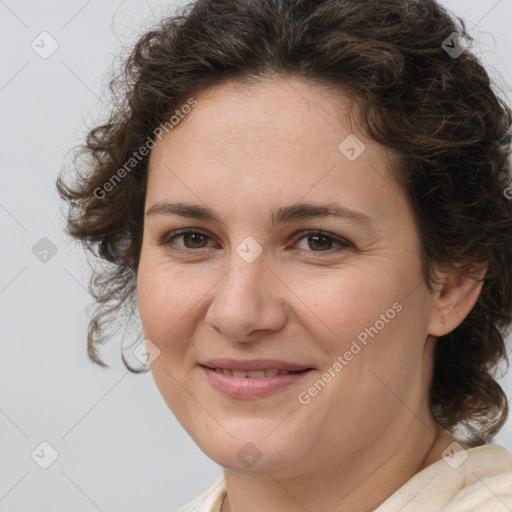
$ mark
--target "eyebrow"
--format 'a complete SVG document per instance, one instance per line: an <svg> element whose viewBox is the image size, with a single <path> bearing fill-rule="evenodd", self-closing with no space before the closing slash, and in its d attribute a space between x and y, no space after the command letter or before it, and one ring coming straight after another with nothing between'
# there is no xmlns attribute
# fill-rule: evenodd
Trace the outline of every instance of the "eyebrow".
<svg viewBox="0 0 512 512"><path fill-rule="evenodd" d="M282 207L271 214L270 218L272 227L282 223L288 223L297 220L319 217L325 217L344 218L365 226L371 227L375 225L375 221L363 213L354 211L340 205L333 203L322 204L302 203L298 203L293 205ZM216 213L207 207L198 204L176 203L170 203L165 201L161 201L150 207L145 213L146 217L158 215L177 215L183 217L215 222L224 223Z"/></svg>

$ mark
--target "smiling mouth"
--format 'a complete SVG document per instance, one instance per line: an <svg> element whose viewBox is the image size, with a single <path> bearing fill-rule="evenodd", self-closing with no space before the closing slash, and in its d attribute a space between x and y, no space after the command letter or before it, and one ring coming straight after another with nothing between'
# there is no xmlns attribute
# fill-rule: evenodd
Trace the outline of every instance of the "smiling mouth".
<svg viewBox="0 0 512 512"><path fill-rule="evenodd" d="M263 378L274 377L279 375L300 374L310 371L312 368L305 369L300 371L293 371L282 369L276 369L274 368L262 370L256 370L248 371L238 370L234 370L223 368L214 368L203 366L206 368L214 371L221 374L233 377L242 378Z"/></svg>
<svg viewBox="0 0 512 512"><path fill-rule="evenodd" d="M200 365L209 383L213 388L232 399L263 399L297 384L301 381L306 378L309 373L315 370L312 368L306 368L298 371L285 369L269 368L254 370L234 370L227 368L214 368L204 365Z"/></svg>

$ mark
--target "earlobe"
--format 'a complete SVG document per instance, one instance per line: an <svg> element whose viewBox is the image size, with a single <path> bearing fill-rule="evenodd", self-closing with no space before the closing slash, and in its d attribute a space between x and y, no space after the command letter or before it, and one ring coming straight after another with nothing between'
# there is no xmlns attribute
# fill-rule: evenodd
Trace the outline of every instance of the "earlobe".
<svg viewBox="0 0 512 512"><path fill-rule="evenodd" d="M436 293L435 306L433 311L429 328L429 334L439 337L447 334L460 325L475 305L481 292L484 282L484 277L487 271L488 265L485 263L478 267L477 273L472 277L464 276L456 271L452 271L444 276L443 284Z"/></svg>

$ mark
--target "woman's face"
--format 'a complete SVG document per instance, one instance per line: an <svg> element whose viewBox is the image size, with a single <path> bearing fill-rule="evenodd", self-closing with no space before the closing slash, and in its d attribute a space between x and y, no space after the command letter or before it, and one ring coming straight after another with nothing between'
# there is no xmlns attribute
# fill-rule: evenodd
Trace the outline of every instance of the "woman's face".
<svg viewBox="0 0 512 512"><path fill-rule="evenodd" d="M198 105L155 146L150 157L143 240L138 277L138 303L144 334L161 351L151 366L156 384L173 413L203 451L222 466L248 472L273 471L281 475L304 472L346 461L372 444L392 451L410 428L427 417L427 390L431 375L433 302L421 280L419 248L412 212L404 194L388 170L397 163L391 152L364 136L350 120L350 100L294 78L263 82L244 91L233 83L210 89L196 98ZM311 369L301 374L251 377L223 376L202 366L219 358L245 362L266 359L281 361L262 365L275 370L288 363ZM321 215L311 207L338 209L339 215ZM199 234L174 235L176 230L198 230ZM184 205L180 214L163 203Z"/></svg>

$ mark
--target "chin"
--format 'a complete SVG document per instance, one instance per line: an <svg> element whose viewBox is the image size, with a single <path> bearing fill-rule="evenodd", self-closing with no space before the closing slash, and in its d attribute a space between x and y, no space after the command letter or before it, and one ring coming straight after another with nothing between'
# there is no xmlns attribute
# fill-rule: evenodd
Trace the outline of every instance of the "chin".
<svg viewBox="0 0 512 512"><path fill-rule="evenodd" d="M239 429L236 435L231 436L219 427L216 431L216 435L205 438L201 434L201 439L194 437L195 442L207 456L221 466L241 473L254 474L283 470L298 463L298 459L301 455L298 451L296 444L287 445L285 441L295 439L292 435L288 435L283 431L275 432L277 421L272 424L266 424L265 432L257 433L246 424L246 435L241 434ZM222 432L219 437L219 428ZM227 427L227 432L231 432Z"/></svg>

